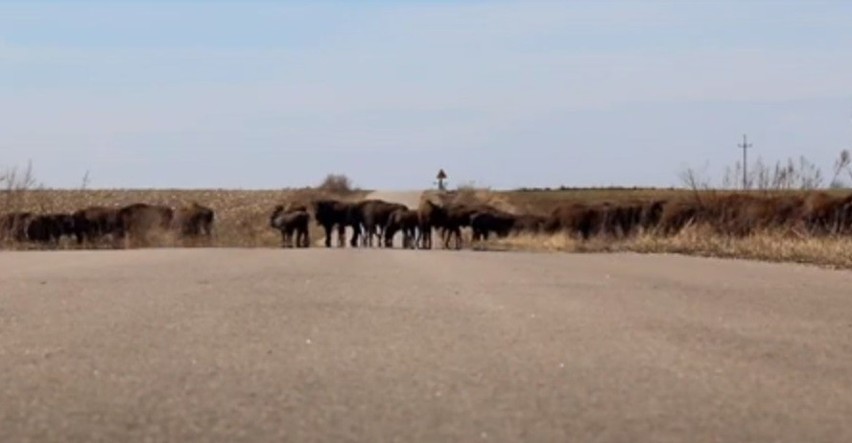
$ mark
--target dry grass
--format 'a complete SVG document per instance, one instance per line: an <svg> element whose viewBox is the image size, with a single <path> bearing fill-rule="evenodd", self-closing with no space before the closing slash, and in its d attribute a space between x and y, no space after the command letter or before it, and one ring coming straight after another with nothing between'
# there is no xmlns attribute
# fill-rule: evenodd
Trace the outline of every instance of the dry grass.
<svg viewBox="0 0 852 443"><path fill-rule="evenodd" d="M594 237L584 242L567 234L545 235L524 235L488 242L483 249L585 252L614 252L627 251L641 253L671 253L730 258L741 258L767 261L807 263L840 268L852 269L852 238L841 236L817 236L793 235L788 231L762 231L743 237L721 235L704 226L690 226L673 236L665 236L650 232L624 239ZM509 204L524 212L546 214L559 205L567 203L576 203L647 201L660 199L717 197L733 193L729 191L702 191L670 189L615 188L594 189L525 190L503 193ZM755 195L766 196L801 194L802 191L764 191L750 192ZM829 190L828 193L840 196L849 192L844 190Z"/></svg>
<svg viewBox="0 0 852 443"><path fill-rule="evenodd" d="M520 235L492 241L484 245L484 249L565 252L613 252L668 253L727 258L740 258L776 262L786 262L807 263L836 268L852 269L852 238L832 236L822 237L792 237L788 233L776 232L763 232L744 237L734 237L719 235L706 228L692 226L675 235L667 237L650 233L644 233L631 238L621 239L594 238L584 241L566 234L546 235Z"/></svg>

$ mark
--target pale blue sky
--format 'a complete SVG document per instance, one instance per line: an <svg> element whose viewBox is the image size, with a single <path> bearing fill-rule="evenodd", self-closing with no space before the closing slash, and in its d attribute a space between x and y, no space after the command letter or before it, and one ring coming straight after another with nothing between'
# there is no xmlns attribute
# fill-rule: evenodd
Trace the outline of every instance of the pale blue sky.
<svg viewBox="0 0 852 443"><path fill-rule="evenodd" d="M20 165L31 159L40 178L49 186L74 187L89 169L94 187L206 187L275 188L316 184L328 172L345 172L358 184L371 188L406 189L429 187L439 166L447 170L453 183L473 181L480 185L504 188L525 186L678 185L677 173L685 167L709 164L708 174L718 178L724 166L737 161L740 135L747 131L754 144L753 154L772 160L804 155L828 170L840 149L852 147L852 1L564 1L560 2L440 1L180 2L162 1L48 1L0 2L0 166Z"/></svg>

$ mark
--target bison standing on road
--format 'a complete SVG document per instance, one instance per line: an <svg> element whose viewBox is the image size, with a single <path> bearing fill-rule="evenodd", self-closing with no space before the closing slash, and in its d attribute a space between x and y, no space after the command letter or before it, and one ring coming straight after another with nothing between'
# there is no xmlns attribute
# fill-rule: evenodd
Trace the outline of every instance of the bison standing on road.
<svg viewBox="0 0 852 443"><path fill-rule="evenodd" d="M381 200L365 200L357 203L356 209L360 216L364 231L363 245L372 247L374 235L378 235L380 245L383 237L385 228L392 213L397 210L404 210L408 208L404 205L388 202Z"/></svg>
<svg viewBox="0 0 852 443"><path fill-rule="evenodd" d="M446 207L446 217L443 224L443 237L445 249L450 249L450 240L455 239L455 249L462 249L463 243L461 228L470 226L472 216L478 212L498 212L498 210L487 205L476 206L464 204L453 204Z"/></svg>
<svg viewBox="0 0 852 443"><path fill-rule="evenodd" d="M182 236L189 237L204 237L208 238L212 235L215 213L212 209L194 202L191 204L181 208L175 213L173 223L175 227Z"/></svg>
<svg viewBox="0 0 852 443"><path fill-rule="evenodd" d="M171 226L174 215L173 209L169 207L157 205L151 205L143 203L138 203L124 207L118 211L117 217L118 221L117 238L123 240L129 246L134 241L138 241L144 245L149 243L151 239L150 235L158 231L167 231Z"/></svg>
<svg viewBox="0 0 852 443"><path fill-rule="evenodd" d="M75 236L75 227L73 215L68 214L47 214L45 215L37 215L32 217L26 227L26 236L29 241L40 243L58 244L62 236Z"/></svg>
<svg viewBox="0 0 852 443"><path fill-rule="evenodd" d="M534 214L522 214L517 216L516 215L511 231L516 234L537 234L542 231L547 218Z"/></svg>
<svg viewBox="0 0 852 443"><path fill-rule="evenodd" d="M411 210L407 208L399 208L389 215L384 231L384 238L385 246L390 248L393 247L393 238L397 232L402 232L403 236L402 246L407 249L415 247L417 230L419 221L418 215L418 211Z"/></svg>
<svg viewBox="0 0 852 443"><path fill-rule="evenodd" d="M275 207L270 218L270 226L280 231L282 235L282 246L286 248L294 246L293 241L294 233L296 238L295 247L306 248L310 246L309 226L310 216L303 208L298 208L294 210L286 210L282 204Z"/></svg>
<svg viewBox="0 0 852 443"><path fill-rule="evenodd" d="M325 247L331 247L332 243L331 239L332 233L336 228L338 235L338 247L344 247L345 243L345 235L346 227L350 227L354 230L350 244L351 247L357 247L360 234L361 218L356 204L337 200L327 200L317 200L312 202L311 205L316 223L324 228L325 232Z"/></svg>
<svg viewBox="0 0 852 443"><path fill-rule="evenodd" d="M420 248L425 249L432 249L432 240L433 228L439 228L443 227L446 221L447 215L446 209L428 199L422 200L418 209L418 236L417 243Z"/></svg>
<svg viewBox="0 0 852 443"><path fill-rule="evenodd" d="M118 230L118 215L119 209L99 206L92 206L75 212L71 215L74 221L74 229L78 244L82 244L85 241L89 243L94 243L107 235L116 234Z"/></svg>
<svg viewBox="0 0 852 443"><path fill-rule="evenodd" d="M470 217L470 225L472 229L472 240L477 241L488 240L491 233L493 233L499 237L505 237L509 235L515 223L516 219L514 215L501 211L485 210L481 210L473 213Z"/></svg>

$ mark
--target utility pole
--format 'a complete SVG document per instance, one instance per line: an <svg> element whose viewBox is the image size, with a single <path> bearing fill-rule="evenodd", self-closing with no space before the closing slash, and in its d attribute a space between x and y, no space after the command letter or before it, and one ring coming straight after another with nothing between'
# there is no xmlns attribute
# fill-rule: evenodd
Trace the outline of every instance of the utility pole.
<svg viewBox="0 0 852 443"><path fill-rule="evenodd" d="M737 145L743 150L743 164L742 162L743 170L743 182L742 184L744 191L747 187L747 151L752 145L747 141L747 137L744 133L742 143Z"/></svg>

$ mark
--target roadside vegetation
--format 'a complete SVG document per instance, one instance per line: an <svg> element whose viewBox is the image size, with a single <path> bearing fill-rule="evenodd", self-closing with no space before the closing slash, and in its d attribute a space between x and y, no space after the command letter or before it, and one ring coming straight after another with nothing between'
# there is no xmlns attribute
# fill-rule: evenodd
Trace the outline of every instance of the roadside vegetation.
<svg viewBox="0 0 852 443"><path fill-rule="evenodd" d="M845 185L852 182L849 152L842 152L828 175L803 158L769 165L761 160L750 166L744 190L735 188L742 185L742 168L739 164L727 169L719 184L690 168L680 174L681 186L669 188L586 188L526 189L499 191L463 185L447 192L427 191L423 196L446 207L479 206L520 217L534 217L538 222L535 229L518 230L483 241L472 242L470 229L464 231L465 244L484 250L667 253L794 262L852 268L852 194ZM331 174L312 187L275 190L108 190L88 189L89 177L85 176L79 189L65 190L46 189L37 179L31 165L0 171L0 214L69 212L80 208L96 206L115 207L139 202L176 207L197 201L216 211L215 233L209 246L232 247L280 247L280 234L269 226L270 213L277 205L298 206L320 198L356 202L369 193L356 187L345 174ZM310 223L312 245L320 245L323 236L320 227ZM3 248L41 248L45 246L5 240ZM77 247L72 240L64 240L59 248ZM159 246L176 246L175 241L165 240Z"/></svg>
<svg viewBox="0 0 852 443"><path fill-rule="evenodd" d="M603 227L597 228L598 234L585 239L571 233L517 235L491 241L486 248L501 250L528 250L543 251L668 253L818 264L831 267L852 268L852 191L847 187L852 181L852 156L845 150L840 153L828 175L804 158L769 164L760 159L748 168L749 172L743 184L743 169L740 163L726 169L720 183L715 184L707 177L694 169L685 169L680 175L681 187L662 189L636 188L592 188L522 189L505 193L511 204L523 211L545 216L559 207L572 204L614 208L657 201L676 202L694 213L682 228L673 233L659 224L640 229L632 236L613 235Z"/></svg>

